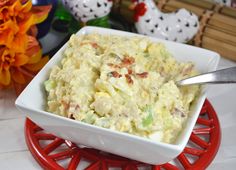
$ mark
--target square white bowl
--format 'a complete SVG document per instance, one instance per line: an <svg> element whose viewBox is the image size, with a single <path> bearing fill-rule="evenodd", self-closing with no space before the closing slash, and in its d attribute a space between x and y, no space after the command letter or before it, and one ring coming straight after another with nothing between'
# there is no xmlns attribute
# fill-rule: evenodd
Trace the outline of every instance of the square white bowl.
<svg viewBox="0 0 236 170"><path fill-rule="evenodd" d="M60 137L71 141L75 143L84 145L132 159L151 164L163 164L175 158L182 152L188 141L205 99L206 88L203 89L192 109L185 127L174 144L169 144L158 142L148 139L116 131L99 127L56 115L45 111L46 105L46 94L43 83L48 79L52 67L59 64L62 58L62 54L67 45L67 42L53 57L35 77L19 96L14 104L23 112L26 113L29 118L46 130ZM192 61L200 72L214 71L217 67L220 57L217 53L207 50L191 46L149 37L153 42L161 42L165 44L167 48L178 61ZM76 35L78 36L95 32L106 35L137 36L146 37L141 35L109 29L94 27L83 27Z"/></svg>

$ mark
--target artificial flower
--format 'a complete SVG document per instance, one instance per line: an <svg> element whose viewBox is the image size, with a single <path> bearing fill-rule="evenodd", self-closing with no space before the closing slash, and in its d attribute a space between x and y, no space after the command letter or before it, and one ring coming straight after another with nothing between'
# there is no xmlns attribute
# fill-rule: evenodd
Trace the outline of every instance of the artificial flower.
<svg viewBox="0 0 236 170"><path fill-rule="evenodd" d="M44 65L48 61L48 57L42 57L42 51L40 46L36 38L37 32L35 25L45 20L52 6L32 6L32 2L29 0L0 0L0 87L7 87L12 86L26 85L34 76Z"/></svg>

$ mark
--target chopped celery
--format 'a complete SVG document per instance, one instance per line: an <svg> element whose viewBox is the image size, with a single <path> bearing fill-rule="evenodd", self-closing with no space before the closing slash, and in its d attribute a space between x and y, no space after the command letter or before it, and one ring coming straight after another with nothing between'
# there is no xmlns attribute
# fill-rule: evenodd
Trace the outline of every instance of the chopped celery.
<svg viewBox="0 0 236 170"><path fill-rule="evenodd" d="M55 88L56 86L56 85L55 81L51 80L46 80L44 83L44 84L46 91L48 91L49 93L50 90Z"/></svg>
<svg viewBox="0 0 236 170"><path fill-rule="evenodd" d="M152 110L151 106L146 106L144 109L144 111L148 113L147 117L145 117L142 121L142 125L145 127L149 126L153 121L153 117Z"/></svg>

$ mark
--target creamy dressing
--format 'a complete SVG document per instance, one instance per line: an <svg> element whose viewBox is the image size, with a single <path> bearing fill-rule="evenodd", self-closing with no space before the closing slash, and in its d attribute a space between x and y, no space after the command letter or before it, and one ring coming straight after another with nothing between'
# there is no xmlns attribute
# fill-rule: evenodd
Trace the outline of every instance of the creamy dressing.
<svg viewBox="0 0 236 170"><path fill-rule="evenodd" d="M172 144L183 128L188 116L191 104L199 92L199 86L193 86L179 87L175 84L176 80L182 79L197 74L192 63L183 63L177 62L167 50L163 44L159 43L153 43L148 38L130 37L132 38L111 35L107 36L94 33L92 34L80 36L72 35L69 41L68 46L63 53L64 57L61 62L61 66L55 66L51 71L49 78L45 83L45 88L48 93L47 100L47 111L76 120L115 130L149 138L155 141L160 141Z"/></svg>

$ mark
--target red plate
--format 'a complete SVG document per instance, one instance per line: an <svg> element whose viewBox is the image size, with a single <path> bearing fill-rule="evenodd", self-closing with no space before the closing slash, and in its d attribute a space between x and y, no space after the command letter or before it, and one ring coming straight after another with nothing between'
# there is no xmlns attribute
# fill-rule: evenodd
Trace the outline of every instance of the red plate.
<svg viewBox="0 0 236 170"><path fill-rule="evenodd" d="M119 168L125 170L131 170L146 169L159 170L163 169L170 170L176 170L185 169L198 170L205 169L213 160L219 148L221 137L220 125L215 111L209 101L206 100L200 114L194 129L188 143L183 152L174 160L168 163L161 165L150 165L135 161L111 154L100 151L95 149L79 147L69 141L57 137L44 131L43 129L38 126L29 119L26 120L25 125L25 138L29 149L34 157L44 169L71 170L77 169L96 170L106 170L115 168Z"/></svg>

